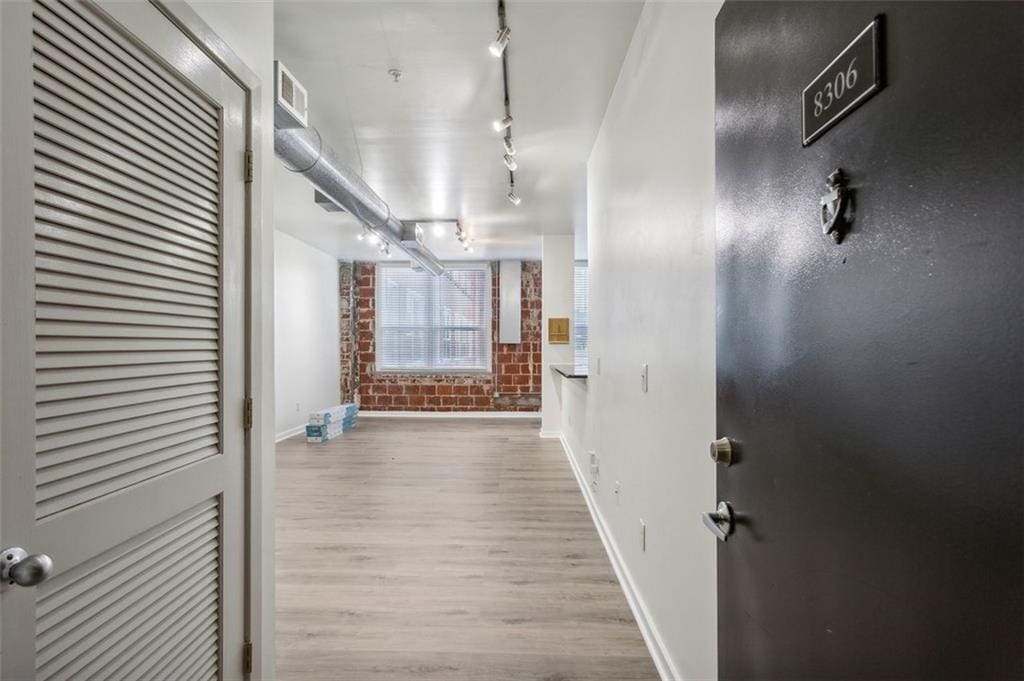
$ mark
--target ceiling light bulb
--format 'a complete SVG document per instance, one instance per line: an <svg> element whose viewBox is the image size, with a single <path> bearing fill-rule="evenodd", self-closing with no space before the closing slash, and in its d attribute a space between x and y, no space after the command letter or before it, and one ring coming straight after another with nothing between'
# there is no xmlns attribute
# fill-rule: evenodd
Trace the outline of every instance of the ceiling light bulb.
<svg viewBox="0 0 1024 681"><path fill-rule="evenodd" d="M379 237L375 234L371 233L369 237L369 243L372 245L378 245L379 241Z"/></svg>
<svg viewBox="0 0 1024 681"><path fill-rule="evenodd" d="M505 154L503 158L505 164L510 171L514 171L519 167L516 161L511 155Z"/></svg>
<svg viewBox="0 0 1024 681"><path fill-rule="evenodd" d="M466 249L468 251L466 252L472 253L474 252L474 248L471 246Z"/></svg>
<svg viewBox="0 0 1024 681"><path fill-rule="evenodd" d="M510 30L507 26L498 31L497 35L494 41L490 44L489 49L490 53L496 58L501 56L509 42L510 36Z"/></svg>
<svg viewBox="0 0 1024 681"><path fill-rule="evenodd" d="M506 196L512 204L516 206L519 206L521 202L521 197L518 196L513 187Z"/></svg>
<svg viewBox="0 0 1024 681"><path fill-rule="evenodd" d="M504 139L504 148L506 153L510 156L514 156L517 152L515 146L511 137L507 135Z"/></svg>
<svg viewBox="0 0 1024 681"><path fill-rule="evenodd" d="M513 121L512 115L506 115L504 118L493 121L492 125L494 130L497 132L500 132L510 127Z"/></svg>
<svg viewBox="0 0 1024 681"><path fill-rule="evenodd" d="M434 223L433 228L433 233L435 237L443 237L445 230L445 225L442 223Z"/></svg>
<svg viewBox="0 0 1024 681"><path fill-rule="evenodd" d="M365 237L365 234L361 232L357 235L357 239L360 241L363 241Z"/></svg>
<svg viewBox="0 0 1024 681"><path fill-rule="evenodd" d="M385 254L388 259L392 258L392 254L391 254L390 250L386 250Z"/></svg>

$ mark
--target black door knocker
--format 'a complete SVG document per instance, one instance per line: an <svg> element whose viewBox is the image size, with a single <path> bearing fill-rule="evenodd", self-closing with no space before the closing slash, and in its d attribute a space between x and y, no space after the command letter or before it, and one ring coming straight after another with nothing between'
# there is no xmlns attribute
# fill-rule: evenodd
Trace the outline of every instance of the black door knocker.
<svg viewBox="0 0 1024 681"><path fill-rule="evenodd" d="M846 180L841 169L837 168L827 177L826 184L830 192L820 199L820 216L822 231L824 235L828 236L837 244L841 243L843 238L844 215L849 201L850 191L846 185Z"/></svg>

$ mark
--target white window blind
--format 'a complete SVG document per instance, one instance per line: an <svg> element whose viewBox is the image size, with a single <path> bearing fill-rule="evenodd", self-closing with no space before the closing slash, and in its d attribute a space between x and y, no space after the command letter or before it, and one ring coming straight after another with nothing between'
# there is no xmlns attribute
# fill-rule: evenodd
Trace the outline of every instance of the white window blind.
<svg viewBox="0 0 1024 681"><path fill-rule="evenodd" d="M412 269L405 265L378 264L376 270L376 366L382 371L489 371L491 355L491 273L488 265L463 265L447 268L440 277Z"/></svg>
<svg viewBox="0 0 1024 681"><path fill-rule="evenodd" d="M574 274L574 317L573 336L574 364L578 367L588 367L588 338L589 322L588 318L589 300L589 281L588 266L585 262L576 264Z"/></svg>

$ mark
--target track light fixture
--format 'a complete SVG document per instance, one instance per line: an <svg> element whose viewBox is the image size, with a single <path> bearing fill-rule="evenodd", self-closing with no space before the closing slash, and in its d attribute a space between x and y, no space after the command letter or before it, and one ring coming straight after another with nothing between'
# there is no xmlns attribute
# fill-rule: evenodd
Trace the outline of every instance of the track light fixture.
<svg viewBox="0 0 1024 681"><path fill-rule="evenodd" d="M489 50L492 55L497 58L501 57L510 40L510 30L506 25L499 29L499 30L495 39L489 46Z"/></svg>
<svg viewBox="0 0 1024 681"><path fill-rule="evenodd" d="M500 132L510 127L513 121L511 114L507 114L501 119L497 119L492 122L492 127L496 132Z"/></svg>
<svg viewBox="0 0 1024 681"><path fill-rule="evenodd" d="M514 173L518 168L518 163L515 157L516 149L512 139L511 127L513 120L510 103L508 66L509 56L507 48L510 37L510 30L506 24L505 0L497 0L498 28L497 36L490 46L490 50L493 55L502 59L503 101L505 114L504 119L493 121L493 127L496 132L504 131L503 142L504 150L503 161L509 171L509 177L510 189L507 197L512 204L517 206L521 203L521 199L515 192L515 180Z"/></svg>

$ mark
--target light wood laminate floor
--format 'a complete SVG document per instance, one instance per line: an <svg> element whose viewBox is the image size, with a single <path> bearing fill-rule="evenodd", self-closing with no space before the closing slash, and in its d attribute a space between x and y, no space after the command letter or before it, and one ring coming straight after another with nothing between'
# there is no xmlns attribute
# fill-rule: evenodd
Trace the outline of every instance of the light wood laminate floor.
<svg viewBox="0 0 1024 681"><path fill-rule="evenodd" d="M280 680L388 681L584 681L657 680L657 675L558 441L539 439L537 421L504 419L363 419L355 430L324 445L308 444L300 436L277 444L277 666Z"/></svg>

